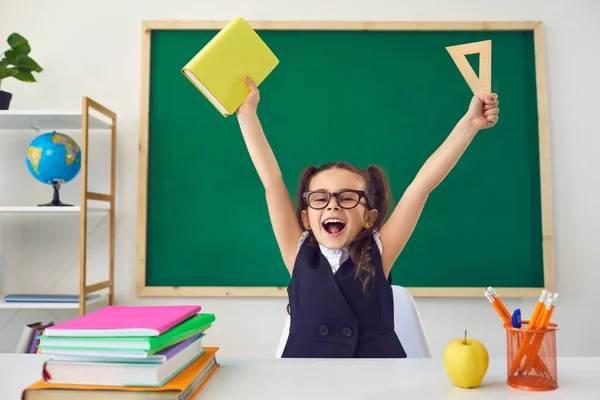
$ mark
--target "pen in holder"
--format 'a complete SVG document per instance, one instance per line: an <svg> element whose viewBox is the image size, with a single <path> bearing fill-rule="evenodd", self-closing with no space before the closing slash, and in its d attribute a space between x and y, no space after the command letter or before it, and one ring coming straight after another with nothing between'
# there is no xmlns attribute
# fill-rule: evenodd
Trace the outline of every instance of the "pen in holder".
<svg viewBox="0 0 600 400"><path fill-rule="evenodd" d="M553 323L549 323L546 328L540 328L528 329L528 321L522 321L522 325L519 329L505 323L507 342L507 384L515 388L524 390L537 391L553 390L558 388L557 371L556 333L558 326Z"/></svg>

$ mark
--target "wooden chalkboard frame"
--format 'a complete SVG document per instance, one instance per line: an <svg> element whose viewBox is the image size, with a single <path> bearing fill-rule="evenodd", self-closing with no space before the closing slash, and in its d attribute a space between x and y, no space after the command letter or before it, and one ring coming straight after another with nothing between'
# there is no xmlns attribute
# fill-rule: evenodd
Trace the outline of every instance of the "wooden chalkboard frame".
<svg viewBox="0 0 600 400"><path fill-rule="evenodd" d="M548 108L543 23L539 21L511 22L422 22L300 21L248 21L256 30L374 30L431 31L485 31L512 30L533 31L534 37L535 64L537 92L539 153L540 171L544 277L544 287L550 291L554 291L554 269L551 184ZM139 133L137 256L136 269L136 292L138 296L215 296L286 297L287 292L285 287L170 287L146 286L146 263L147 195L148 161L149 108L151 45L151 34L153 30L212 30L224 28L228 21L213 21L160 20L142 22L140 122ZM407 287L415 297L482 297L484 288L444 287ZM502 297L537 297L540 293L540 288L495 288Z"/></svg>

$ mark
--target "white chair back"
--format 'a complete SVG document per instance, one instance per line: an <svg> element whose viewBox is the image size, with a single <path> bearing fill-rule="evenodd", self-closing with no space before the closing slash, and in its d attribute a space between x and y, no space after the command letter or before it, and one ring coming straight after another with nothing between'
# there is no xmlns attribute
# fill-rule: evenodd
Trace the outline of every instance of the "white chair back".
<svg viewBox="0 0 600 400"><path fill-rule="evenodd" d="M289 314L286 313L287 317L286 318L285 323L280 339L276 353L276 358L281 358L281 356L285 347L289 335L290 325L290 318Z"/></svg>
<svg viewBox="0 0 600 400"><path fill-rule="evenodd" d="M432 354L428 339L419 313L416 304L412 295L406 288L396 285L392 285L394 300L394 316L395 330L400 340L408 358L431 358ZM288 314L280 339L276 353L276 357L280 358L285 347L289 333L290 325L290 318Z"/></svg>
<svg viewBox="0 0 600 400"><path fill-rule="evenodd" d="M430 346L423 323L414 299L410 291L403 287L395 285L392 285L394 300L394 320L396 333L401 342L403 347L409 358L431 358L432 354Z"/></svg>

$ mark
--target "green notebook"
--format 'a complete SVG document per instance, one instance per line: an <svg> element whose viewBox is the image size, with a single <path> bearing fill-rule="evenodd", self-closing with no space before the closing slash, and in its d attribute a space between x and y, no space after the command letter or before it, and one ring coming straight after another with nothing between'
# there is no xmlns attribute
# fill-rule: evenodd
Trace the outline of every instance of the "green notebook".
<svg viewBox="0 0 600 400"><path fill-rule="evenodd" d="M39 336L40 342L38 347L42 349L42 353L60 353L55 351L43 352L44 349L52 350L59 349L79 351L138 352L143 352L148 356L174 345L188 338L203 332L209 328L215 320L215 314L196 314L196 315L175 326L162 334L158 336L146 337L57 337Z"/></svg>

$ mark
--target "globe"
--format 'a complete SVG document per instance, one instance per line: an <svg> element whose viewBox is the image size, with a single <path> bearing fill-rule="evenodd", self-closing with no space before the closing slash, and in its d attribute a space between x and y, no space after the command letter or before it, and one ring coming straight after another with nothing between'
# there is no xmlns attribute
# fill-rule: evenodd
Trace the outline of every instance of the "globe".
<svg viewBox="0 0 600 400"><path fill-rule="evenodd" d="M54 195L53 200L49 203L39 205L41 206L71 206L61 202L59 196L60 185L67 183L77 176L81 167L81 151L78 145L72 138L66 135L54 131L42 134L33 139L29 146L27 151L26 162L30 173L39 181L45 184L52 185L54 190Z"/></svg>

